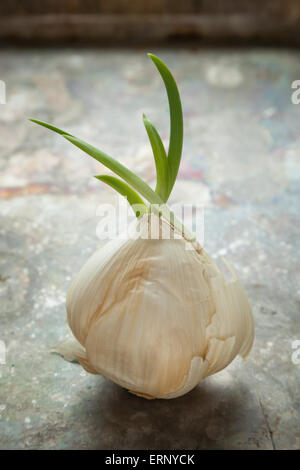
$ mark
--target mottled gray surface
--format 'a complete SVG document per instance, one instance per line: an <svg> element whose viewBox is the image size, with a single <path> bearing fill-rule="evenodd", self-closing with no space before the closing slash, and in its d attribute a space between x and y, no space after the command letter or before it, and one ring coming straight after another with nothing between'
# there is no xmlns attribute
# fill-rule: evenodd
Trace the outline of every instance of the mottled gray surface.
<svg viewBox="0 0 300 470"><path fill-rule="evenodd" d="M300 107L291 103L291 81L300 78L300 53L284 51L156 51L169 65L176 77L181 91L185 118L185 144L180 176L171 200L205 204L205 249L215 257L226 255L239 273L253 306L256 325L256 338L253 350L246 360L237 359L227 369L204 381L186 396L170 401L159 400L149 401L134 396L102 377L89 375L78 366L50 353L48 349L69 334L65 319L65 295L71 280L87 258L100 243L95 232L99 218L94 214L98 203L115 201L115 194L91 176L104 170L100 165L59 137L26 121L27 116L47 120L99 146L135 170L152 184L156 173L141 118L143 111L156 123L164 139L168 138L167 100L160 78L143 51L35 50L31 51L0 51L0 78L7 84L7 105L0 105L0 217L0 305L1 309L0 338L7 345L6 364L0 364L0 448L79 449L193 449L295 449L300 448L300 365L292 362L292 341L300 340L299 239L299 185Z"/></svg>

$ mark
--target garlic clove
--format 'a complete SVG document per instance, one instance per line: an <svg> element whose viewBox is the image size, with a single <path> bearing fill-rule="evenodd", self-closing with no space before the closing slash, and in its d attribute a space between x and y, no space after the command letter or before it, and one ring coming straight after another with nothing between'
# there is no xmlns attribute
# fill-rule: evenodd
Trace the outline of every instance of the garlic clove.
<svg viewBox="0 0 300 470"><path fill-rule="evenodd" d="M201 357L193 357L188 375L184 377L183 384L179 389L172 393L168 394L162 397L166 399L176 398L183 395L187 393L196 387L202 379L206 376L206 372L208 368L208 362Z"/></svg>
<svg viewBox="0 0 300 470"><path fill-rule="evenodd" d="M145 216L139 223L140 232L136 239L116 240L107 244L104 249L97 250L82 269L75 280L68 295L67 306L69 324L76 337L85 349L86 357L78 357L83 366L95 373L102 374L134 393L148 397L170 398L182 395L193 388L206 376L215 373L228 365L237 354L246 354L251 347L254 333L251 309L246 295L235 274L232 280L226 281L220 271L204 251L186 250L186 242L182 237L175 240L160 239L156 240L146 240L149 227L149 217ZM157 216L151 215L153 222L162 225ZM169 228L163 221L161 234Z"/></svg>
<svg viewBox="0 0 300 470"><path fill-rule="evenodd" d="M58 354L62 357L69 362L76 362L80 363L83 368L88 372L94 374L98 374L98 372L93 369L89 363L86 355L86 351L78 341L74 339L66 339L51 348L51 351Z"/></svg>

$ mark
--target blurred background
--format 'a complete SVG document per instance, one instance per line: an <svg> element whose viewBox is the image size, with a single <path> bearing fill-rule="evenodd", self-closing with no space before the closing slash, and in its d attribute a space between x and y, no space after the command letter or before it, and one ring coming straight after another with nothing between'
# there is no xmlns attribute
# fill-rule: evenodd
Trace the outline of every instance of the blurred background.
<svg viewBox="0 0 300 470"><path fill-rule="evenodd" d="M183 1L161 0L47 0L11 0L0 5L0 37L7 41L42 43L67 41L77 43L95 43L104 45L115 44L130 44L135 46L147 43L163 43L169 45L183 41L195 44L211 43L216 44L230 43L235 44L271 44L295 46L299 45L300 5L298 0L225 0L187 0Z"/></svg>
<svg viewBox="0 0 300 470"><path fill-rule="evenodd" d="M300 0L176 0L84 0L12 0L0 3L0 344L0 449L300 449L300 367L296 349L300 336L299 245L300 107L296 81L300 79ZM98 205L107 202L115 204L115 193L91 176L108 171L63 139L28 121L30 117L50 122L100 148L134 170L150 184L155 186L155 169L150 147L142 121L142 112L156 125L167 148L169 135L168 103L161 78L146 54L149 50L162 58L175 76L182 99L185 128L185 136L181 169L170 201L203 205L205 218L204 248L221 265L220 257L226 256L235 268L249 296L256 323L256 337L253 349L246 361L237 359L225 370L207 379L186 396L173 400L145 400L132 395L102 377L88 375L78 366L50 353L50 347L70 335L65 318L65 296L72 280L90 254L104 242L96 237Z"/></svg>

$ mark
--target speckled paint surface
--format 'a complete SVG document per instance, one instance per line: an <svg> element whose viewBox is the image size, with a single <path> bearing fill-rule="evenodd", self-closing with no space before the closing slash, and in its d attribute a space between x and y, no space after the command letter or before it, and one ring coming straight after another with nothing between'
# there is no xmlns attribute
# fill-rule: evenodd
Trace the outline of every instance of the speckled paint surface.
<svg viewBox="0 0 300 470"><path fill-rule="evenodd" d="M94 144L132 168L152 184L155 176L154 164L141 117L143 112L155 123L166 142L168 138L168 107L164 89L159 76L143 51L64 50L0 50L0 79L6 81L7 105L0 105L0 339L6 346L6 364L0 364L0 449L300 449L300 365L292 362L292 342L300 339L299 236L299 196L300 106L291 103L291 82L300 78L300 53L280 50L217 51L154 50L168 63L176 78L181 92L185 119L185 141L180 176L173 193L172 201L205 204L205 249L216 259L225 255L238 272L252 303L256 325L256 338L252 352L245 361L238 358L227 369L204 381L190 393L178 399L149 401L136 397L102 377L87 374L79 367L50 352L50 348L70 334L66 324L65 296L72 279L89 255L102 243L96 236L97 219L95 212L99 203L115 201L114 193L91 176L104 171L102 166L59 137L27 121L27 116L49 121Z"/></svg>

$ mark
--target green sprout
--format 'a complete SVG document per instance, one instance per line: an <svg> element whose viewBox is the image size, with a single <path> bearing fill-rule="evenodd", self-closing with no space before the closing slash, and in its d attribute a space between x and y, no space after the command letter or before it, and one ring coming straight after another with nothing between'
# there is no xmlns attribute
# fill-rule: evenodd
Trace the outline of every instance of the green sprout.
<svg viewBox="0 0 300 470"><path fill-rule="evenodd" d="M153 54L148 54L158 70L164 82L168 97L170 116L170 131L169 148L167 154L157 129L143 114L143 120L152 148L156 169L156 186L155 191L141 178L119 162L102 151L65 131L45 122L34 119L29 120L62 135L64 138L108 168L118 177L106 175L98 175L94 177L107 184L127 199L137 218L149 211L153 211L158 206L158 213L169 221L175 227L181 231L183 235L191 241L195 239L169 209L166 204L176 181L181 159L183 139L183 117L180 97L175 80L170 71L163 61ZM142 197L150 204L148 208Z"/></svg>

